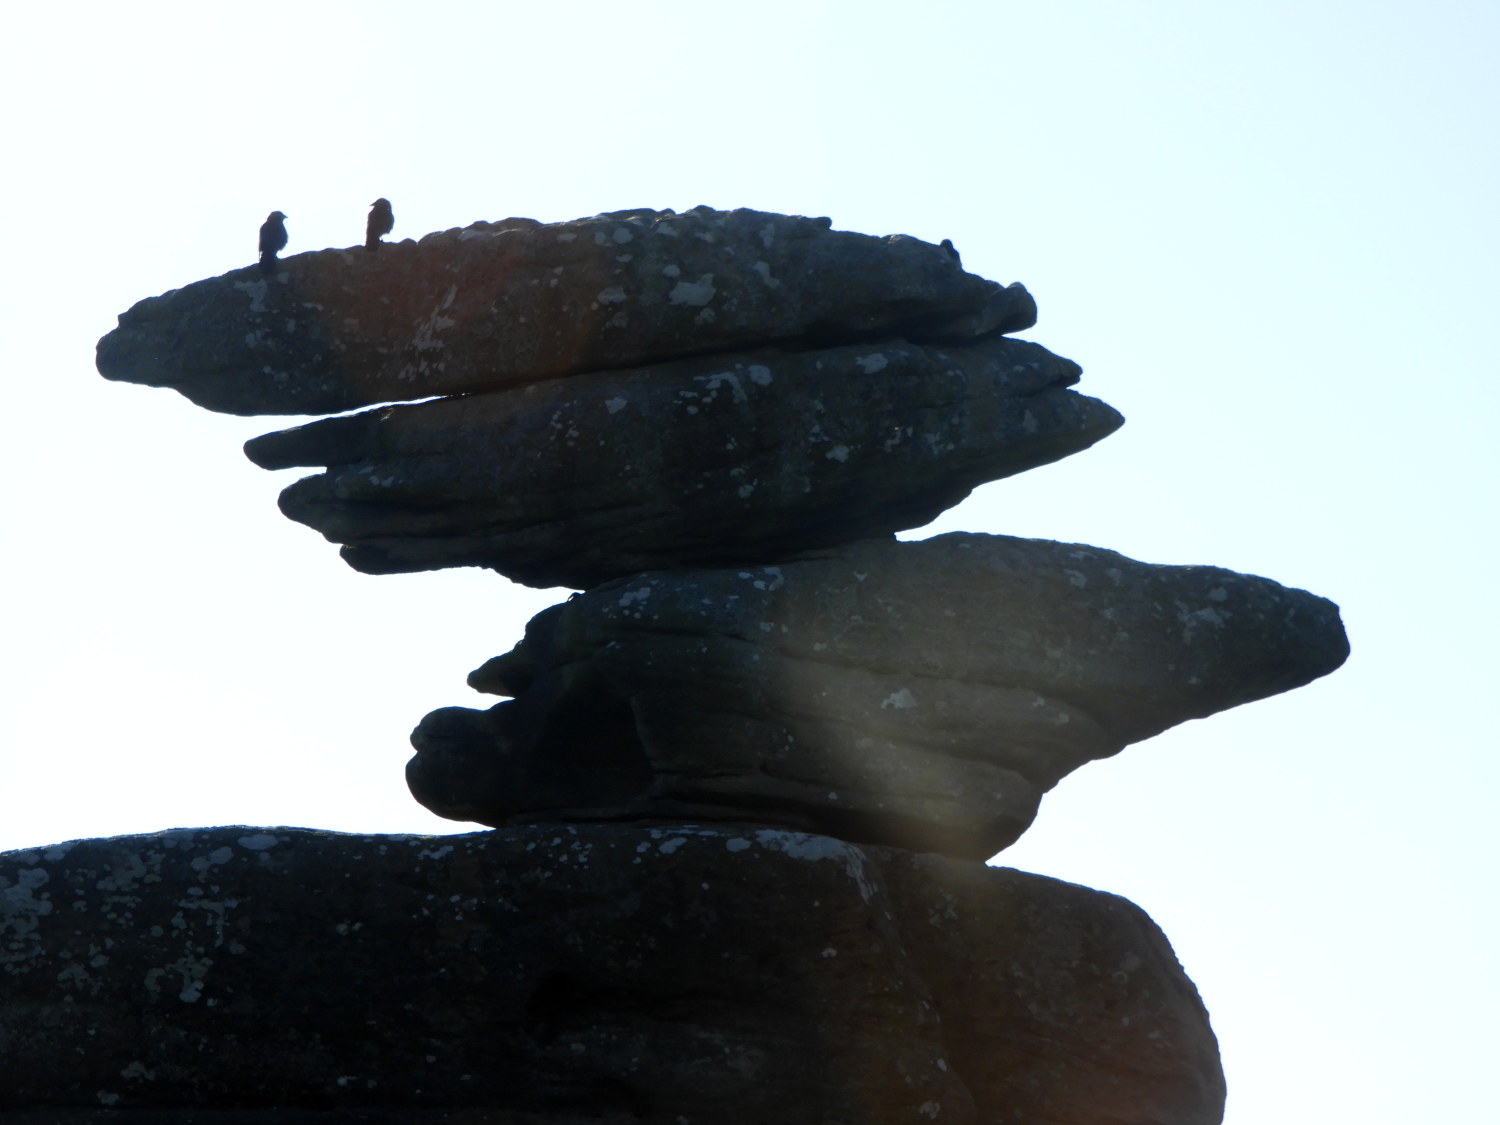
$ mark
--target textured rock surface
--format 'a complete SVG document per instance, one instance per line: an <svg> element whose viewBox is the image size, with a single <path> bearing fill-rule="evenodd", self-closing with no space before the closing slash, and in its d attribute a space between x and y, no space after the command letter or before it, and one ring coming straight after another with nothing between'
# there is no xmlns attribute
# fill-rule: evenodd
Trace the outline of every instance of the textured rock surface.
<svg viewBox="0 0 1500 1125"><path fill-rule="evenodd" d="M661 825L516 829L455 837L355 837L288 829L226 828L92 841L0 856L0 1108L9 1120L89 1120L101 1107L147 1120L196 1120L191 1111L211 1108L238 1122L301 1122L315 1111L344 1112L349 1120L542 1123L635 1122L696 1125L1034 1121L1057 1125L1217 1123L1225 1094L1207 1015L1161 934L1141 911L1116 897L1012 871L780 831Z"/></svg>
<svg viewBox="0 0 1500 1125"><path fill-rule="evenodd" d="M588 374L507 391L364 412L254 439L245 448L265 468L327 464L331 471L293 483L282 495L282 511L346 545L343 555L357 569L377 573L465 565L485 565L528 585L584 588L642 570L698 564L773 560L798 551L920 526L965 496L972 486L1067 456L1113 432L1123 419L1107 405L1069 390L1080 368L1034 344L1000 337L962 348L931 349L898 341L788 353L775 351L685 360L642 369Z"/></svg>
<svg viewBox="0 0 1500 1125"><path fill-rule="evenodd" d="M853 839L983 859L1008 845L1031 823L1042 795L1075 767L1186 721L1297 687L1340 666L1349 651L1336 606L1309 593L1217 568L1148 565L1097 548L994 536L951 534L920 542L869 541L776 567L648 573L592 590L534 617L523 644L473 674L473 687L516 697L485 712L451 707L429 714L414 734L408 779L417 798L440 815L492 824L543 817L753 817Z"/></svg>
<svg viewBox="0 0 1500 1125"><path fill-rule="evenodd" d="M1023 329L1035 322L1035 305L1021 285L1005 287L966 273L948 250L903 236L884 238L831 230L829 220L697 207L683 215L642 209L547 226L524 218L482 223L384 247L377 256L352 248L284 257L272 275L245 268L137 303L98 344L97 366L107 378L175 388L202 407L237 414L323 414L384 402L486 390L595 369L630 366L678 356L779 344L811 344L899 336L919 342L949 342Z"/></svg>

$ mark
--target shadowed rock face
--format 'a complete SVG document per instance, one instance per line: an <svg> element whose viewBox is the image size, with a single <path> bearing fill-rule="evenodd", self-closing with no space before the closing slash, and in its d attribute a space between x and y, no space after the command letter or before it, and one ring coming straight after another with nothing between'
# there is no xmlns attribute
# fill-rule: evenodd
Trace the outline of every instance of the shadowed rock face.
<svg viewBox="0 0 1500 1125"><path fill-rule="evenodd" d="M685 214L640 209L547 226L524 218L479 224L382 247L379 255L356 249L299 254L282 260L271 275L250 267L139 302L98 345L97 366L107 378L175 388L199 405L233 414L324 414L385 402L491 390L580 372L638 365L674 357L779 344L809 345L897 336L917 342L951 342L1024 329L1035 322L1035 305L1021 285L1005 287L964 272L951 252L915 239L831 231L829 221L743 210L720 212L704 207Z"/></svg>
<svg viewBox="0 0 1500 1125"><path fill-rule="evenodd" d="M884 1125L898 1122L1207 1125L1220 1120L1225 1090L1207 1014L1161 933L1139 909L1111 895L1012 871L754 827L569 826L448 837L350 836L283 828L226 828L90 841L0 856L0 1056L6 1064L0 1107L7 1121L85 1121L104 1108L138 1121L198 1121L193 1112L224 1111L241 1125L330 1120L498 1122L555 1125L605 1121Z"/></svg>
<svg viewBox="0 0 1500 1125"><path fill-rule="evenodd" d="M416 798L440 815L495 824L539 818L719 817L766 820L859 840L983 859L1011 843L1032 823L1040 796L1073 769L1175 725L1304 684L1339 667L1349 651L1336 607L1324 598L1218 568L1153 566L1093 547L954 533L922 542L867 541L777 566L648 573L597 588L534 617L523 644L473 674L473 687L517 697L486 712L450 707L429 715L415 731L408 778Z"/></svg>
<svg viewBox="0 0 1500 1125"><path fill-rule="evenodd" d="M1308 593L1216 568L1152 566L1092 547L967 534L896 543L977 486L1083 450L1121 425L1113 409L1071 391L1079 366L1009 334L1035 322L1029 294L965 273L950 246L832 231L827 220L698 208L686 214L631 210L553 226L515 218L366 250L307 253L140 301L97 347L104 376L173 388L209 409L248 414L358 413L259 437L245 447L257 465L324 469L282 492L282 511L338 542L352 567L375 574L477 564L532 585L585 591L533 618L522 644L472 674L478 690L515 697L488 710L435 710L415 730L407 778L416 798L439 815L503 827L496 834L432 839L239 829L96 842L17 856L0 874L0 1111L83 1121L100 1105L186 1125L211 1109L264 1125L333 1120L523 1125L882 1125L886 1122L1213 1125L1224 1089L1204 1011L1154 926L1120 899L978 865L1029 827L1042 795L1074 768L1184 721L1297 687L1337 668L1349 651L1335 605Z"/></svg>
<svg viewBox="0 0 1500 1125"><path fill-rule="evenodd" d="M780 559L799 551L921 526L964 497L972 486L1072 454L1114 431L1123 421L1110 407L1069 390L1080 368L1033 343L996 337L964 348L923 347L899 341L797 352L766 351L577 376L513 390L396 407L328 420L250 441L246 453L266 469L322 463L331 467L284 490L282 510L345 546L343 555L356 569L378 573L478 564L530 585L583 588L645 569Z"/></svg>

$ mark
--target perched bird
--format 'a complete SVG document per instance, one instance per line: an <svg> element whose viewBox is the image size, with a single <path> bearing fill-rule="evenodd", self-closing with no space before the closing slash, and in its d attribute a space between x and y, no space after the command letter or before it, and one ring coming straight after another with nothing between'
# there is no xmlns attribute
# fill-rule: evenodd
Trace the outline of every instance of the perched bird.
<svg viewBox="0 0 1500 1125"><path fill-rule="evenodd" d="M390 202L384 198L377 198L372 204L367 223L366 238L366 249L374 251L380 243L382 236L391 232L394 224L393 212Z"/></svg>
<svg viewBox="0 0 1500 1125"><path fill-rule="evenodd" d="M263 270L270 270L277 259L277 255L287 244L288 238L284 223L286 216L278 210L270 213L260 229L259 238L260 265Z"/></svg>
<svg viewBox="0 0 1500 1125"><path fill-rule="evenodd" d="M948 252L952 256L955 261L961 262L961 258L952 241L947 238L941 241L940 247Z"/></svg>

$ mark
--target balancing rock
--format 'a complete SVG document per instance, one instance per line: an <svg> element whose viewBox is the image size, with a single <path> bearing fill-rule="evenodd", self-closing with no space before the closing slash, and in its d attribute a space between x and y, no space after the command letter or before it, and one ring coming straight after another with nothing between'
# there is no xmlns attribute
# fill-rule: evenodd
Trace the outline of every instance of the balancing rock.
<svg viewBox="0 0 1500 1125"><path fill-rule="evenodd" d="M1027 328L1035 322L1035 304L1021 285L1003 286L964 272L951 252L904 235L885 238L832 230L829 220L700 207L686 213L634 209L556 225L514 218L385 245L377 255L355 248L304 253L281 259L271 275L249 267L138 302L98 344L97 367L106 378L175 388L200 406L232 414L328 414L379 403L490 390L592 370L628 367L686 355L892 337L931 343L957 342Z"/></svg>
<svg viewBox="0 0 1500 1125"><path fill-rule="evenodd" d="M637 369L589 373L508 390L371 410L264 436L246 443L249 458L266 468L327 464L327 472L298 481L282 492L282 511L344 545L343 556L358 570L375 573L480 565L532 586L586 588L642 570L772 560L803 551L923 525L964 497L973 486L1075 453L1114 431L1123 419L1107 405L1069 389L1079 377L1079 366L1029 342L995 337L962 347L923 346L899 340L792 352L773 350L679 360Z"/></svg>
<svg viewBox="0 0 1500 1125"><path fill-rule="evenodd" d="M539 819L716 818L762 820L856 840L982 859L1011 844L1032 823L1041 796L1074 768L1180 723L1300 686L1337 668L1349 651L1335 605L1312 594L1218 568L1147 565L1098 548L957 532L920 542L866 541L774 566L646 573L595 588L535 616L521 645L473 673L471 686L515 698L484 712L451 707L430 714L415 731L408 780L416 797L439 815L497 825Z"/></svg>
<svg viewBox="0 0 1500 1125"><path fill-rule="evenodd" d="M282 511L339 544L349 565L371 574L478 565L533 586L581 591L532 618L523 641L469 677L498 706L434 710L413 732L408 786L431 811L497 829L460 837L341 837L295 829L216 829L76 844L0 858L0 1110L9 1122L241 1120L256 1125L428 1121L450 1125L882 1125L893 1122L1216 1125L1224 1084L1205 1010L1150 919L1113 896L979 864L1025 832L1046 792L1073 769L1180 723L1300 686L1337 668L1349 651L1336 606L1311 594L1213 567L1153 566L1094 547L966 533L897 543L976 487L1086 449L1122 424L1114 409L1076 392L1079 365L1010 334L1035 323L1030 294L965 272L951 245L831 230L829 220L698 208L624 211L554 225L513 218L388 245L300 254L139 301L97 345L103 376L175 389L207 409L240 414L342 414L251 440L245 451L261 467L318 469L282 492Z"/></svg>

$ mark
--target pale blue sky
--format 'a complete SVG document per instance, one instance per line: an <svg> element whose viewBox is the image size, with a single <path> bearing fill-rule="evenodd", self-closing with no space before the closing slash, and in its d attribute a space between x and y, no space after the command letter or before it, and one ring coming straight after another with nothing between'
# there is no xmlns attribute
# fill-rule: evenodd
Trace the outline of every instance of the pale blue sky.
<svg viewBox="0 0 1500 1125"><path fill-rule="evenodd" d="M1355 650L1345 669L1307 689L1188 725L1076 773L1047 798L1035 828L1001 861L1130 896L1161 923L1212 1011L1230 1084L1229 1125L1492 1121L1487 1073L1496 1052L1496 736L1492 730L1496 457L1497 60L1500 5L1451 2L698 3L137 5L7 8L0 323L8 373L0 736L0 849L188 824L294 824L353 830L450 831L405 794L406 734L428 710L488 702L463 686L467 671L513 644L526 617L563 594L523 590L479 571L373 578L350 572L318 535L279 516L274 497L297 474L255 470L238 445L285 422L212 416L170 392L106 383L92 371L93 344L135 300L250 262L265 213L287 211L291 252L358 242L370 199L393 200L399 238L514 214L555 221L625 207L743 206L831 216L838 228L954 239L971 271L1031 288L1041 314L1029 337L1084 365L1082 386L1126 414L1126 427L1084 455L984 489L917 537L952 528L1083 541L1154 562L1228 565L1339 601Z"/></svg>

